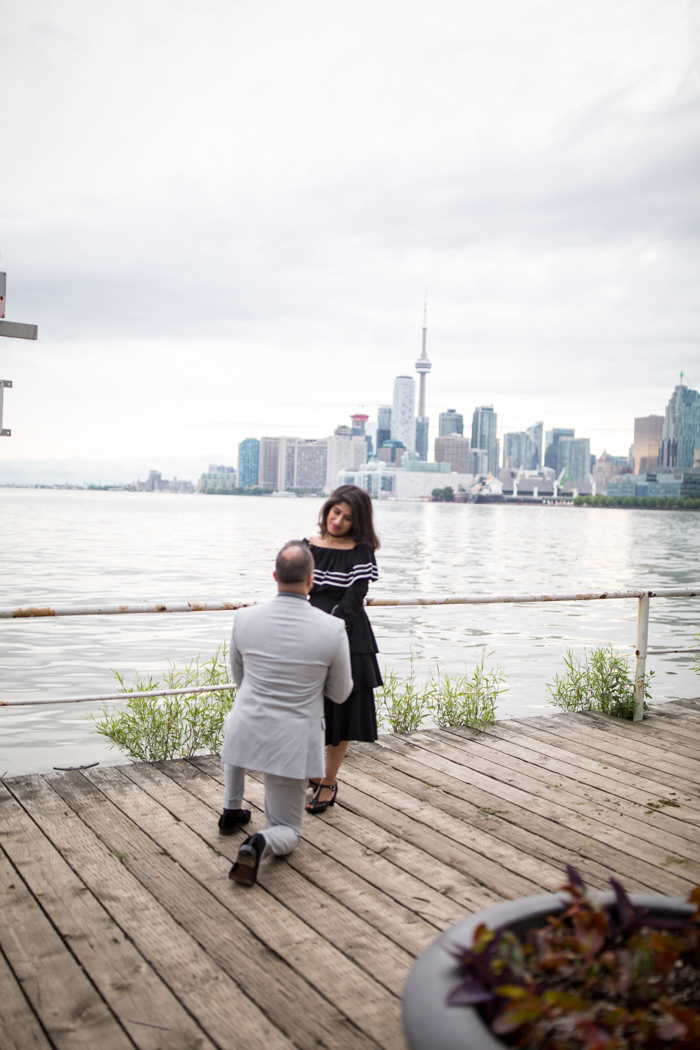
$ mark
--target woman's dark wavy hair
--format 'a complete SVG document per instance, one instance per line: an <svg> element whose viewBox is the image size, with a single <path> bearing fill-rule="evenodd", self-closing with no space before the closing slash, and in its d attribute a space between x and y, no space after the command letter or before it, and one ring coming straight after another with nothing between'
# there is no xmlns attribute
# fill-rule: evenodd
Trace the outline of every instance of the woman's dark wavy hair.
<svg viewBox="0 0 700 1050"><path fill-rule="evenodd" d="M374 530L373 521L372 501L367 492L357 486L349 484L341 486L334 491L322 506L320 513L318 525L322 536L328 536L327 520L330 510L342 502L349 504L352 510L353 523L349 534L356 544L366 544L376 551L380 546L380 542Z"/></svg>

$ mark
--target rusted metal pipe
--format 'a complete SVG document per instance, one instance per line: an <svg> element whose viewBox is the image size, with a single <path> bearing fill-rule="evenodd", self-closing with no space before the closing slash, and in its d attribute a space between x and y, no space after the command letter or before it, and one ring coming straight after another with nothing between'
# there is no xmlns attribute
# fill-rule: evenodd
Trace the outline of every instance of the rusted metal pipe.
<svg viewBox="0 0 700 1050"><path fill-rule="evenodd" d="M145 692L125 692L108 695L99 695L84 697L75 697L41 700L0 701L0 707L35 706L49 704L84 703L89 702L96 703L100 702L126 700L133 698L150 698L170 696L186 695L233 690L237 688L235 684L228 684L205 687L197 687L172 690L161 690Z"/></svg>
<svg viewBox="0 0 700 1050"><path fill-rule="evenodd" d="M700 596L700 587L694 588L669 588L597 591L593 592L556 592L548 594L479 595L407 597L377 597L366 600L365 604L371 608L453 605L465 605L610 600L649 597L670 598L675 597L690 598ZM0 619L34 618L75 616L234 611L269 599L249 598L202 602L193 601L54 606L43 605L0 608Z"/></svg>

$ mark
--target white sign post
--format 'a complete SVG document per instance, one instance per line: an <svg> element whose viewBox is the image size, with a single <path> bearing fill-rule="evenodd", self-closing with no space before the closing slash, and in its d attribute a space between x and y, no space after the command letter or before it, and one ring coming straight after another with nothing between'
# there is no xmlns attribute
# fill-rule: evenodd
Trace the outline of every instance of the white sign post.
<svg viewBox="0 0 700 1050"><path fill-rule="evenodd" d="M33 340L37 340L38 329L36 325L5 321L6 291L6 272L0 272L0 336ZM0 436L11 437L11 430L2 427L4 388L12 388L12 381L6 380L0 380Z"/></svg>

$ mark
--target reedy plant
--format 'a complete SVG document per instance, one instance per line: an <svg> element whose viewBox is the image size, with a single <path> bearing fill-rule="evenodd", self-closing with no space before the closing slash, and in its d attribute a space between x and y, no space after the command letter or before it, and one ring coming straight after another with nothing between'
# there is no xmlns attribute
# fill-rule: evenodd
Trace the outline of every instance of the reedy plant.
<svg viewBox="0 0 700 1050"><path fill-rule="evenodd" d="M379 726L387 726L394 733L412 732L418 729L428 717L433 709L434 685L421 685L416 678L413 655L410 655L410 672L407 678L403 679L392 669L385 667L383 675L384 685L376 692L377 718Z"/></svg>
<svg viewBox="0 0 700 1050"><path fill-rule="evenodd" d="M472 672L459 677L452 677L441 672L438 664L434 680L434 693L435 701L432 708L434 721L438 727L444 728L463 726L483 731L486 725L496 722L497 697L508 689L502 684L507 678L499 665L490 670L485 667L486 652L482 650L481 660L474 668Z"/></svg>
<svg viewBox="0 0 700 1050"><path fill-rule="evenodd" d="M401 678L392 668L384 667L384 686L376 694L378 723L395 733L412 732L420 728L430 717L441 728L464 726L481 729L495 721L497 698L505 689L502 685L506 678L499 665L490 671L485 666L486 652L482 651L481 659L472 672L456 677L443 673L438 664L426 683L422 684L417 680L412 653L410 659L410 672L407 678Z"/></svg>
<svg viewBox="0 0 700 1050"><path fill-rule="evenodd" d="M546 684L551 696L549 703L570 712L591 710L625 719L633 719L636 699L635 682L631 675L627 657L614 653L611 642L590 652L585 648L581 657L569 649L565 658L566 674L556 675L553 682ZM649 684L654 672L650 672L645 678L645 696L650 699Z"/></svg>
<svg viewBox="0 0 700 1050"><path fill-rule="evenodd" d="M105 704L99 716L90 715L97 732L130 757L141 761L157 761L192 756L200 752L218 753L223 742L223 722L235 697L235 689L201 694L184 694L172 697L128 697L125 706L111 709ZM209 660L201 662L199 655L191 657L184 669L178 669L170 662L161 682L150 676L146 678L137 674L132 685L128 687L119 671L112 671L126 694L182 689L231 684L228 666L228 652L226 644L220 644Z"/></svg>

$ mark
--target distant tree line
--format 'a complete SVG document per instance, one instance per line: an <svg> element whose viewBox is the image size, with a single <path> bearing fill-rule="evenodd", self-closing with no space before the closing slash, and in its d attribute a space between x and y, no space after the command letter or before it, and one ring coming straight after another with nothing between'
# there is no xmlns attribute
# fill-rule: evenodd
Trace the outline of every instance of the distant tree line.
<svg viewBox="0 0 700 1050"><path fill-rule="evenodd" d="M675 509L700 510L700 499L685 498L643 497L607 496L603 495L579 495L573 499L574 506L661 509Z"/></svg>
<svg viewBox="0 0 700 1050"><path fill-rule="evenodd" d="M447 487L433 489L431 495L431 501L442 502L454 502L454 489L450 486L445 486Z"/></svg>

